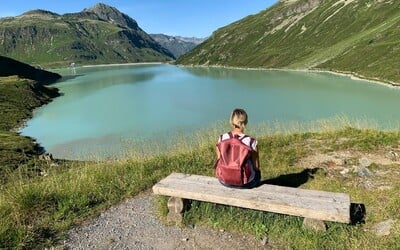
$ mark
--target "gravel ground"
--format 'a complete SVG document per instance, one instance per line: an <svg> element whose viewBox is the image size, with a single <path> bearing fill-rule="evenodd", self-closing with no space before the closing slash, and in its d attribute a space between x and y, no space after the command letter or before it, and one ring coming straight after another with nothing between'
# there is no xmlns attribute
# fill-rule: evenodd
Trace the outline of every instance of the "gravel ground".
<svg viewBox="0 0 400 250"><path fill-rule="evenodd" d="M196 227L192 228L188 227L169 226L163 225L155 214L154 194L148 191L133 198L125 201L120 204L109 209L96 218L79 227L72 230L68 233L68 237L60 247L66 249L247 249L267 249L269 245L264 245L260 240L256 240L253 236L232 233L225 231L213 230L209 228L201 227Z"/></svg>

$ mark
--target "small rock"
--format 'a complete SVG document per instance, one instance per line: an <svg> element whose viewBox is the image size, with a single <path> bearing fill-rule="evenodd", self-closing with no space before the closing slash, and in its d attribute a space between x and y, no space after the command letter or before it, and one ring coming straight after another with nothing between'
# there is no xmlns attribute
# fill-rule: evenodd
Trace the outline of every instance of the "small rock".
<svg viewBox="0 0 400 250"><path fill-rule="evenodd" d="M308 218L304 218L303 223L303 227L317 231L322 232L326 231L326 225L323 221L315 219Z"/></svg>
<svg viewBox="0 0 400 250"><path fill-rule="evenodd" d="M354 166L353 168L353 172L358 174L361 177L368 177L373 175L371 171L367 168L362 166Z"/></svg>
<svg viewBox="0 0 400 250"><path fill-rule="evenodd" d="M54 160L52 154L47 152L46 153L39 155L39 159L48 161L52 161Z"/></svg>
<svg viewBox="0 0 400 250"><path fill-rule="evenodd" d="M399 159L399 154L397 152L393 151L388 151L390 152L386 153L386 157L392 161L398 161Z"/></svg>
<svg viewBox="0 0 400 250"><path fill-rule="evenodd" d="M261 241L261 243L263 246L267 245L269 240L268 237L263 237Z"/></svg>
<svg viewBox="0 0 400 250"><path fill-rule="evenodd" d="M396 152L392 150L388 151L390 152L387 152L385 156L387 156L385 157L392 161L398 161L400 158L399 159L399 154Z"/></svg>
<svg viewBox="0 0 400 250"><path fill-rule="evenodd" d="M365 168L370 166L372 163L369 159L365 158L360 158L358 161L360 166Z"/></svg>
<svg viewBox="0 0 400 250"><path fill-rule="evenodd" d="M386 236L390 234L390 231L392 227L395 222L394 220L390 219L385 221L384 221L377 224L373 227L373 229L376 235L379 236Z"/></svg>
<svg viewBox="0 0 400 250"><path fill-rule="evenodd" d="M348 173L349 173L349 169L347 168L343 169L341 172L340 170L340 174L345 175Z"/></svg>
<svg viewBox="0 0 400 250"><path fill-rule="evenodd" d="M182 241L185 242L189 241L189 239L187 238L182 238Z"/></svg>

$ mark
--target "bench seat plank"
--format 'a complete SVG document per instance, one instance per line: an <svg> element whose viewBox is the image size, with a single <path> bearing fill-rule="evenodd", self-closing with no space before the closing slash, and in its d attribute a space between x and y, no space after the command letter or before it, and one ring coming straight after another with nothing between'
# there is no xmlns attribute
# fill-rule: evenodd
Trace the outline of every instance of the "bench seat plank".
<svg viewBox="0 0 400 250"><path fill-rule="evenodd" d="M217 179L213 177L173 173L153 186L153 192L156 194L221 204L277 213L285 214L328 221L333 221L349 223L350 219L350 198L347 194L296 188L278 186L265 184L255 188L249 189L240 189L228 188L221 185Z"/></svg>

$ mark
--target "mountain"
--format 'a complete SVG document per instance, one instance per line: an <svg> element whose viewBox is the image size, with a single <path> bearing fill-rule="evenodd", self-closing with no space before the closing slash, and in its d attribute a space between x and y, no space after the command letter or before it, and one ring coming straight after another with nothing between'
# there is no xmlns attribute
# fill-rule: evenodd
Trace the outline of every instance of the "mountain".
<svg viewBox="0 0 400 250"><path fill-rule="evenodd" d="M167 61L174 60L174 55L155 41L139 27L135 20L120 12L114 7L99 3L78 13L72 13L61 15L43 10L37 10L29 11L17 17L5 18L0 18L0 54L9 57L32 64L39 65L65 66L72 63L83 64L117 63Z"/></svg>
<svg viewBox="0 0 400 250"><path fill-rule="evenodd" d="M11 76L15 75L22 78L31 79L37 81L41 83L51 83L56 81L61 78L61 75L41 69L36 68L24 63L2 56L0 56L0 77Z"/></svg>
<svg viewBox="0 0 400 250"><path fill-rule="evenodd" d="M150 34L151 37L156 41L166 48L177 58L182 55L190 51L199 44L202 43L202 42L207 39L202 38L198 38L192 37L190 38L178 36L170 36L162 34Z"/></svg>
<svg viewBox="0 0 400 250"><path fill-rule="evenodd" d="M187 54L182 56L177 60L177 64L196 65L219 65L243 67L280 68L295 69L319 69L350 73L367 78L381 80L393 84L400 83L400 1L390 0L383 1L363 0L282 0L269 8L219 29L213 33L211 37Z"/></svg>

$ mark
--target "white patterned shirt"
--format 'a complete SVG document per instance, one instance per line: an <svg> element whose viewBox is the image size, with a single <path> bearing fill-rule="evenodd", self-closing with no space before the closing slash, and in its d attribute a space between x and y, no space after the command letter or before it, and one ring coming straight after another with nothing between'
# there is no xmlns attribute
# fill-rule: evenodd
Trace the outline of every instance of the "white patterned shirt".
<svg viewBox="0 0 400 250"><path fill-rule="evenodd" d="M249 146L254 150L256 150L257 146L257 140L245 134L236 134L239 136L239 140L241 140L245 145ZM221 135L218 140L218 143L224 140L230 139L229 132L228 132ZM253 141L252 143L250 142Z"/></svg>

